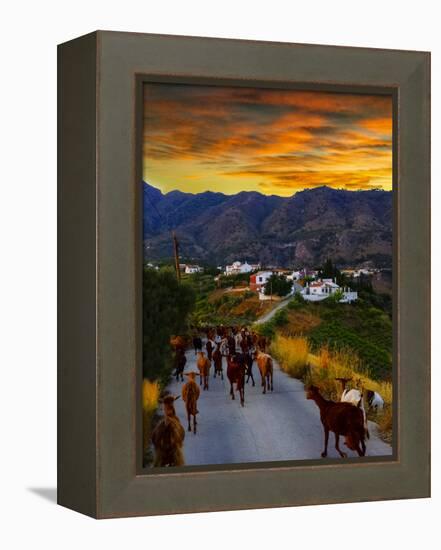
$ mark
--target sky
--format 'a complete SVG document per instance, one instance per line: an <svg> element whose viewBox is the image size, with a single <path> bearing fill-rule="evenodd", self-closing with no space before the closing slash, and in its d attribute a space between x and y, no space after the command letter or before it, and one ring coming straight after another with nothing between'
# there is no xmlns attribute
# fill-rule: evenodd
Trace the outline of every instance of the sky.
<svg viewBox="0 0 441 550"><path fill-rule="evenodd" d="M209 190L232 194L242 191L256 191L269 195L290 196L298 191L325 185L346 190L392 189L392 97L385 95L368 95L311 91L148 83L144 87L143 170L144 180L165 193L175 189L193 193Z"/></svg>

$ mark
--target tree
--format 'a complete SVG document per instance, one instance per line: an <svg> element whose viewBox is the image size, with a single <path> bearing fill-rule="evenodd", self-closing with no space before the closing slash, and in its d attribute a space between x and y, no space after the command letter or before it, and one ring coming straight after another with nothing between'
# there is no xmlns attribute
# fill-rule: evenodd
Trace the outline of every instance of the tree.
<svg viewBox="0 0 441 550"><path fill-rule="evenodd" d="M333 264L331 259L327 259L322 268L320 269L319 274L320 278L332 278L336 277L337 271L338 271L334 265Z"/></svg>
<svg viewBox="0 0 441 550"><path fill-rule="evenodd" d="M340 289L339 289L334 292L335 293L330 294L328 298L326 298L326 302L329 304L336 304L338 303L343 299L344 295L343 291Z"/></svg>
<svg viewBox="0 0 441 550"><path fill-rule="evenodd" d="M327 259L322 268L319 269L319 275L318 273L319 278L323 279L328 278L335 279L336 283L342 286L347 284L347 279L333 263L331 259Z"/></svg>
<svg viewBox="0 0 441 550"><path fill-rule="evenodd" d="M281 297L285 296L290 293L292 287L293 281L287 280L285 276L276 274L272 274L268 280L265 286L265 294L268 295L275 294Z"/></svg>
<svg viewBox="0 0 441 550"><path fill-rule="evenodd" d="M171 336L181 334L187 330L188 317L195 305L195 291L185 283L177 283L175 272L170 268L157 271L153 269L145 268L143 274L143 371L144 377L152 380L159 379L163 382L167 382L172 366L172 357L170 345Z"/></svg>

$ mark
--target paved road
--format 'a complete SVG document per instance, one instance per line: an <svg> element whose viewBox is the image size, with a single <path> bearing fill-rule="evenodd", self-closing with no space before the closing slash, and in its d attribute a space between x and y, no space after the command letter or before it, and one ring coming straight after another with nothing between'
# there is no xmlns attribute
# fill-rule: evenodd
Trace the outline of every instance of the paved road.
<svg viewBox="0 0 441 550"><path fill-rule="evenodd" d="M259 324L264 323L270 320L275 314L278 311L286 306L292 298L291 294L288 298L286 298L281 301L271 310L256 321L255 320L255 324Z"/></svg>
<svg viewBox="0 0 441 550"><path fill-rule="evenodd" d="M224 373L224 381L218 378L213 379L213 366L210 370L210 386L208 391L201 391L201 396L198 402L198 434L187 432L183 449L187 465L217 464L306 459L320 458L323 442L323 432L318 409L313 401L306 400L303 384L299 381L288 376L275 363L274 382L274 392L262 395L256 364L253 368L256 386L252 387L250 381L245 390L245 407L241 408L238 394L233 402L229 395L229 383ZM370 422L371 439L367 443L367 455L376 456L391 455L392 448L378 437L375 423ZM187 428L186 416L182 397L175 404L178 415L184 427ZM194 351L188 351L186 371L196 370ZM167 389L176 395L181 393L182 383L173 381ZM331 433L328 451L328 457L338 457L334 444L334 437ZM351 456L356 456L345 447L340 437L341 448ZM223 365L226 372L225 357Z"/></svg>

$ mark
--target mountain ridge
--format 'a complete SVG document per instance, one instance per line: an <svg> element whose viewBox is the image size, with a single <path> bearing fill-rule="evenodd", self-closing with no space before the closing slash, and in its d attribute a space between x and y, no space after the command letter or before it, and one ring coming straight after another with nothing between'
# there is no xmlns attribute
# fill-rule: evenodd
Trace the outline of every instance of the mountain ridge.
<svg viewBox="0 0 441 550"><path fill-rule="evenodd" d="M181 246L181 254L188 259L207 263L222 264L246 258L265 265L304 266L318 265L329 257L344 266L369 261L381 267L390 267L392 258L392 192L377 189L351 191L324 186L300 191L289 197L262 194L255 191L243 191L234 195L208 191L197 193L188 193L176 190L165 193L143 181L145 258L151 261L169 258L173 253L170 236L172 230L177 232Z"/></svg>

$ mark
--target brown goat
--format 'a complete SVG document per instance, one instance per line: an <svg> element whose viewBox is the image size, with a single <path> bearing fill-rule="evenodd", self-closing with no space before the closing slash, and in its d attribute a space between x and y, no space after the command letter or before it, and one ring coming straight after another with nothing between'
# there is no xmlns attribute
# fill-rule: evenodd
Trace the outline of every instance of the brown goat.
<svg viewBox="0 0 441 550"><path fill-rule="evenodd" d="M271 356L267 354L260 351L256 350L254 357L255 357L260 374L262 379L261 384L263 388L263 394L265 394L267 389L273 391L273 362Z"/></svg>
<svg viewBox="0 0 441 550"><path fill-rule="evenodd" d="M339 437L344 435L346 446L350 449L357 452L359 456L364 456L366 451L364 422L363 413L361 409L345 402L335 402L327 400L320 394L319 389L312 385L307 388L306 393L307 399L314 400L320 410L320 416L324 431L324 450L321 454L322 457L326 457L329 437L329 432L333 431L335 435L335 447L342 458L347 457L346 453L342 452L339 447Z"/></svg>
<svg viewBox="0 0 441 550"><path fill-rule="evenodd" d="M184 466L183 443L185 436L185 431L178 418L174 406L174 402L179 396L168 395L162 399L164 412L164 416L156 425L152 433L152 441L155 451L154 466L158 467L173 466Z"/></svg>
<svg viewBox="0 0 441 550"><path fill-rule="evenodd" d="M199 371L200 379L200 386L203 382L203 389L208 391L209 387L209 370L211 365L211 361L206 357L204 352L200 351L197 355L197 367Z"/></svg>
<svg viewBox="0 0 441 550"><path fill-rule="evenodd" d="M181 336L174 336L170 338L170 344L175 351L180 350L180 351L185 353L186 348L186 344L185 339Z"/></svg>
<svg viewBox="0 0 441 550"><path fill-rule="evenodd" d="M197 373L195 372L190 372L185 374L190 379L182 386L182 398L185 403L188 421L188 431L191 431L191 416L193 416L193 431L196 435L196 424L197 426L196 416L198 413L197 404L200 394L200 389L195 380Z"/></svg>
<svg viewBox="0 0 441 550"><path fill-rule="evenodd" d="M220 350L220 344L218 344L212 356L214 364L214 379L218 374L220 375L222 380L224 379L223 375L222 360L222 354Z"/></svg>
<svg viewBox="0 0 441 550"><path fill-rule="evenodd" d="M245 395L245 378L246 366L242 356L242 354L236 354L231 356L227 356L227 376L229 380L230 384L230 394L232 399L235 400L234 387L234 383L236 383L236 388L239 393L241 406L244 406L245 400L244 393Z"/></svg>
<svg viewBox="0 0 441 550"><path fill-rule="evenodd" d="M261 351L265 353L268 344L267 339L265 336L260 335L256 335L255 340L255 342L254 342L257 348Z"/></svg>

